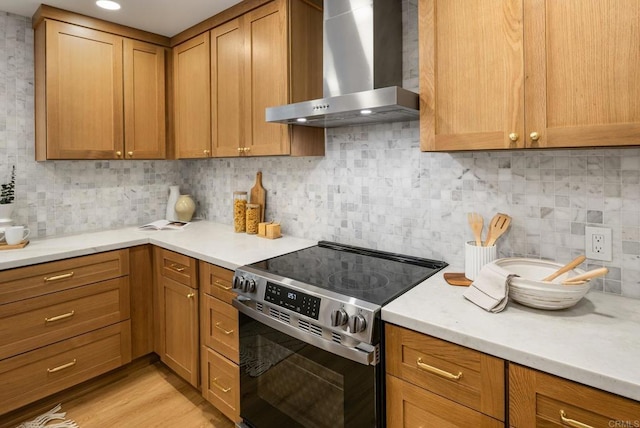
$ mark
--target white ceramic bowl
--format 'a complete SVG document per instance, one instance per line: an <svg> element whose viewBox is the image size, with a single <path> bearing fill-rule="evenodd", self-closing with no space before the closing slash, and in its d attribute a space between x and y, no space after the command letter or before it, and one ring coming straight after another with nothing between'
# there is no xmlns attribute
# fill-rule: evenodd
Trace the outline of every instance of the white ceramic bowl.
<svg viewBox="0 0 640 428"><path fill-rule="evenodd" d="M590 289L589 280L581 285L561 285L561 282L568 278L584 273L584 271L576 268L554 279L551 283L541 281L564 265L546 260L524 258L504 258L494 261L495 264L508 271L520 275L510 280L509 297L522 304L531 307L540 309L553 310L568 308L574 306Z"/></svg>

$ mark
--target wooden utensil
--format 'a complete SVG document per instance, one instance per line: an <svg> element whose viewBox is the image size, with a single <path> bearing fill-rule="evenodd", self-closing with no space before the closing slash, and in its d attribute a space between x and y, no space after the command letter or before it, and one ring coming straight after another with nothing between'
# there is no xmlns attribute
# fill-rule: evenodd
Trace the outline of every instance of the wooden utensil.
<svg viewBox="0 0 640 428"><path fill-rule="evenodd" d="M568 278L562 282L562 285L578 285L582 284L586 280L606 275L608 272L608 268L604 267L600 268L594 269L583 274Z"/></svg>
<svg viewBox="0 0 640 428"><path fill-rule="evenodd" d="M489 228L486 243L485 241L485 246L493 246L497 240L508 228L511 222L511 217L507 215L502 213L497 213L492 219Z"/></svg>
<svg viewBox="0 0 640 428"><path fill-rule="evenodd" d="M550 275L542 279L542 281L547 281L549 282L561 275L576 267L585 261L586 257L583 255L577 257L573 260L562 267Z"/></svg>
<svg viewBox="0 0 640 428"><path fill-rule="evenodd" d="M483 217L478 213L474 212L470 212L468 215L468 222L471 228L474 235L475 239L476 246L482 246L481 236L483 228Z"/></svg>
<svg viewBox="0 0 640 428"><path fill-rule="evenodd" d="M250 195L250 199L249 203L258 204L261 206L260 213L260 222L264 222L264 218L266 207L266 191L262 185L262 173L260 170L256 175L256 181L255 185L251 188Z"/></svg>
<svg viewBox="0 0 640 428"><path fill-rule="evenodd" d="M444 273L444 278L446 282L450 285L457 286L471 286L472 281L466 278L464 273L454 273L448 272L450 273Z"/></svg>

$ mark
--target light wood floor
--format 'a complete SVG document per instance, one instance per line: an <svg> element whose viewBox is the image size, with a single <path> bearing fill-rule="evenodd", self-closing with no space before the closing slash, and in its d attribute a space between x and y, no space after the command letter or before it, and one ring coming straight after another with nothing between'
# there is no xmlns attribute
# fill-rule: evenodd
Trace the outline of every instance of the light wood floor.
<svg viewBox="0 0 640 428"><path fill-rule="evenodd" d="M67 412L67 418L73 420L82 428L142 428L163 427L196 428L200 427L233 428L235 425L211 405L205 401L200 392L185 382L159 362L135 368L113 380L103 380L102 384L86 392L76 393L76 397L62 400L62 411ZM36 416L53 407L50 403L40 403L31 409L21 409L22 415L31 412L26 421ZM0 426L13 427L26 418L18 419L18 415L10 415L12 420L2 422L0 416Z"/></svg>

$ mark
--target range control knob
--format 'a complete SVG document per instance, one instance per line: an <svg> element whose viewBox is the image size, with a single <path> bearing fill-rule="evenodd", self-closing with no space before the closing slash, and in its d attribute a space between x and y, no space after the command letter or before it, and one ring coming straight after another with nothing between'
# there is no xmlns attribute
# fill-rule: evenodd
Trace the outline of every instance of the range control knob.
<svg viewBox="0 0 640 428"><path fill-rule="evenodd" d="M244 282L242 289L246 292L252 293L256 291L256 284L254 280L252 279L245 279Z"/></svg>
<svg viewBox="0 0 640 428"><path fill-rule="evenodd" d="M358 315L354 315L349 318L349 328L351 333L356 333L363 332L366 328L367 324L365 318L360 314L356 314Z"/></svg>
<svg viewBox="0 0 640 428"><path fill-rule="evenodd" d="M233 281L232 288L235 289L242 289L242 287L244 283L244 277L240 276L234 276Z"/></svg>
<svg viewBox="0 0 640 428"><path fill-rule="evenodd" d="M347 313L344 309L340 308L340 309L333 310L331 314L331 325L334 326L341 326L345 325L348 321L349 317Z"/></svg>

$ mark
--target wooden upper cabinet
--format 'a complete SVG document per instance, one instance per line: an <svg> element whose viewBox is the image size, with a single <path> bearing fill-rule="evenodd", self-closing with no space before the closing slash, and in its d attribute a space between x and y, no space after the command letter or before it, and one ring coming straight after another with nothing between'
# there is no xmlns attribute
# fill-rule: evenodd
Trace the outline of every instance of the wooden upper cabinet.
<svg viewBox="0 0 640 428"><path fill-rule="evenodd" d="M640 26L636 18L640 12L640 3L636 0L570 0L559 2L536 0L421 0L419 4L421 112L421 150L428 151L638 145L640 140L640 82L634 76L640 65L640 40L637 36Z"/></svg>
<svg viewBox="0 0 640 428"><path fill-rule="evenodd" d="M210 94L210 48L209 33L207 32L189 40L173 48L174 74L174 110L177 158L202 158L211 156L211 142L210 123L211 119Z"/></svg>
<svg viewBox="0 0 640 428"><path fill-rule="evenodd" d="M244 53L243 48L244 44L240 19L235 19L227 23L215 28L211 32L211 118L212 154L216 157L229 157L238 156L241 152L241 141L243 140L242 93L243 76L242 76Z"/></svg>
<svg viewBox="0 0 640 428"><path fill-rule="evenodd" d="M526 95L526 134L537 132L540 136L537 147L580 147L640 145L640 81L637 74L640 69L640 20L640 2L636 0L572 0L554 1L526 0L524 17L525 39L525 60L527 78Z"/></svg>
<svg viewBox="0 0 640 428"><path fill-rule="evenodd" d="M36 38L46 38L46 65L39 62L42 58L37 59L38 73L42 73L47 87L39 89L37 103L43 103L46 116L40 118L46 125L38 129L36 154L37 160L54 159L114 159L118 151L123 152L123 88L122 57L123 41L122 37L47 19L46 26Z"/></svg>
<svg viewBox="0 0 640 428"><path fill-rule="evenodd" d="M125 130L125 158L162 159L166 157L165 102L165 48L148 43L132 40L124 39L124 74Z"/></svg>
<svg viewBox="0 0 640 428"><path fill-rule="evenodd" d="M273 1L243 16L245 27L244 35L245 61L244 76L245 84L244 103L246 107L245 124L245 141L244 148L248 149L246 154L253 156L266 155L288 154L290 150L287 125L270 123L265 122L265 111L267 107L287 104L289 99L288 86L287 23L286 2Z"/></svg>
<svg viewBox="0 0 640 428"><path fill-rule="evenodd" d="M59 159L160 159L166 157L165 43L168 46L168 38L42 5L33 17L35 33L35 88L36 160Z"/></svg>
<svg viewBox="0 0 640 428"><path fill-rule="evenodd" d="M324 154L324 130L269 123L265 121L265 108L322 97L322 2L318 0L273 0L212 28L210 32L188 40L174 47L176 101L176 143L178 147L178 157L189 158L208 156L220 157L277 155L312 156ZM209 73L209 57L210 61L210 83L204 83L204 72ZM208 42L210 36L210 51L205 59L204 48ZM210 94L210 111L208 101L203 99L204 94ZM204 125L210 125L210 135L204 132ZM203 142L210 137L210 150ZM195 58L182 60L183 55ZM185 130L184 122L191 124ZM209 111L210 117L202 117Z"/></svg>

